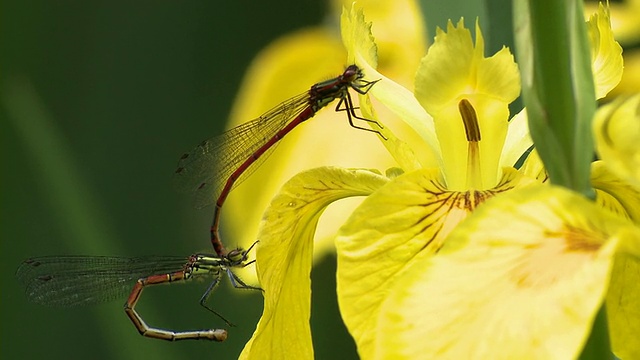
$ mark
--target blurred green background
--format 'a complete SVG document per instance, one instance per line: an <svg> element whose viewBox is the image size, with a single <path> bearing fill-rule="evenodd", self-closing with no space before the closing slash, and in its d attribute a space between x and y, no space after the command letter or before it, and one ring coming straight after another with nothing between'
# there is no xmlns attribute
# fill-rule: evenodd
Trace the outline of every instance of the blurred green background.
<svg viewBox="0 0 640 360"><path fill-rule="evenodd" d="M221 132L246 67L257 52L278 36L322 22L329 5L321 0L224 1L3 1L0 13L0 108L2 159L0 224L2 267L0 356L4 359L52 359L73 358L112 359L156 358L161 359L236 358L253 331L263 308L261 294L231 290L227 280L212 297L212 306L236 325L225 343L193 342L169 343L140 337L122 310L123 300L93 307L66 309L48 308L28 303L13 274L21 261L32 256L72 254L132 256L153 255L188 255L195 251L210 251L208 229L212 209L194 210L189 197L172 191L171 177L179 156L204 139ZM225 324L197 304L207 284L194 283L147 289L137 308L150 325L176 329L221 327ZM330 256L313 269L312 327L317 358L356 358L353 342L340 322L335 297L335 259ZM435 25L445 26L447 17L472 19L482 11L480 5L461 1L426 1L431 35Z"/></svg>
<svg viewBox="0 0 640 360"><path fill-rule="evenodd" d="M259 293L230 290L226 280L212 298L212 306L238 326L229 330L229 340L223 343L193 342L171 343L141 338L121 309L125 299L93 307L68 309L48 308L25 302L22 290L13 275L18 264L27 257L60 254L81 254L135 256L157 254L188 255L195 251L211 251L207 231L212 209L193 210L189 197L172 190L171 178L180 154L221 131L246 67L258 51L279 35L320 22L327 6L322 0L294 1L42 1L3 1L1 14L2 144L2 251L2 331L1 358L56 359L68 358L119 359L149 358L170 359L214 357L220 359L235 358L253 331L261 313L262 298ZM207 283L184 284L146 289L138 308L149 324L174 329L221 327L226 325L198 304Z"/></svg>

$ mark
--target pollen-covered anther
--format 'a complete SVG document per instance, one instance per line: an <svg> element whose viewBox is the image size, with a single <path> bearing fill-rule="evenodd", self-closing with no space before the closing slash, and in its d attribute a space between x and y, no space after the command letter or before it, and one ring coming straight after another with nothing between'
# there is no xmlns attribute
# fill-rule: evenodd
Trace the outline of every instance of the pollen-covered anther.
<svg viewBox="0 0 640 360"><path fill-rule="evenodd" d="M466 99L462 99L458 104L459 111L461 115L465 130L467 141L472 142L479 142L481 139L481 135L477 117L476 112L474 108L470 102Z"/></svg>

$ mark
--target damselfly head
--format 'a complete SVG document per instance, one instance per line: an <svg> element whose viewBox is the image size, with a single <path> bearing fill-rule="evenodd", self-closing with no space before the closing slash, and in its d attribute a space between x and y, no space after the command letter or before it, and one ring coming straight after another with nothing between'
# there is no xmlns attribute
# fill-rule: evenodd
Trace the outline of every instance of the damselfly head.
<svg viewBox="0 0 640 360"><path fill-rule="evenodd" d="M343 79L349 82L351 82L364 78L364 74L360 68L356 65L355 64L347 67L344 72L342 76Z"/></svg>
<svg viewBox="0 0 640 360"><path fill-rule="evenodd" d="M230 264L239 264L246 260L247 256L246 251L245 251L241 248L237 248L228 252L227 256L226 254L226 259L229 260Z"/></svg>
<svg viewBox="0 0 640 360"><path fill-rule="evenodd" d="M255 241L247 250L242 249L244 248L239 247L228 252L225 258L228 262L227 266L239 266L243 267L253 263L255 260L248 263L244 263L248 258L248 254L259 241Z"/></svg>

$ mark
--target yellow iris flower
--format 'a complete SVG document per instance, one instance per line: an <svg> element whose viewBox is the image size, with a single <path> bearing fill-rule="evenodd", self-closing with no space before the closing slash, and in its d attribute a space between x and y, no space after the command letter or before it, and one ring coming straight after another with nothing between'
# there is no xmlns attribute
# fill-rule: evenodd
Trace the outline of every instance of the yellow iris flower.
<svg viewBox="0 0 640 360"><path fill-rule="evenodd" d="M640 353L640 342L634 338L640 329L639 299L640 295L640 191L627 179L639 180L625 153L640 139L637 132L621 142L614 142L626 122L638 120L637 98L599 110L594 131L606 140L597 147L605 160L592 165L592 183L597 193L597 203L565 189L547 184L542 165L534 152L519 170L513 166L532 144L523 111L509 120L508 105L520 94L519 70L507 48L485 58L480 25L476 25L475 45L462 21L437 32L434 44L417 67L414 93L377 71L376 45L361 11L343 11L342 34L349 61L361 67L369 80L380 80L360 102L362 114L385 124L383 144L403 171L388 171L386 175L371 170L322 167L300 173L284 185L263 216L256 253L258 277L265 296L265 309L252 339L247 344L240 358L313 358L313 350L310 326L310 278L315 234L320 215L329 204L346 197L367 196L343 224L335 241L338 257L338 292L341 314L363 358L573 358L579 355L588 337L596 315L606 298L614 352L622 357ZM608 14L603 7L590 25L591 38L599 41L593 56L598 96L603 96L618 82L621 71L620 53L608 31ZM401 119L417 136L407 143L394 135L396 128L392 118ZM608 170L609 157L611 161L616 172Z"/></svg>

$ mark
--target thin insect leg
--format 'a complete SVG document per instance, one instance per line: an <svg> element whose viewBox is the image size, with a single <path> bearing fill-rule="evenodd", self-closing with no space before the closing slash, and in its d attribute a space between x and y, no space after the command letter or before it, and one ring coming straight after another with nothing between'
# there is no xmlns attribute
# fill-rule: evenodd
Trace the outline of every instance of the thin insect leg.
<svg viewBox="0 0 640 360"><path fill-rule="evenodd" d="M379 78L378 80L372 81L367 81L363 80L361 81L365 84L361 86L351 86L355 91L363 95L364 95L369 92L373 85L379 81L381 80Z"/></svg>
<svg viewBox="0 0 640 360"><path fill-rule="evenodd" d="M258 290L262 291L264 290L259 287L255 287L247 284L242 280L233 272L229 269L225 269L230 280L232 284L235 288L243 289Z"/></svg>
<svg viewBox="0 0 640 360"><path fill-rule="evenodd" d="M210 311L224 321L227 325L231 327L235 327L235 325L229 321L220 314L211 308L207 304L212 293L215 288L219 285L220 279L220 273L218 273L203 295L200 300L200 305Z"/></svg>
<svg viewBox="0 0 640 360"><path fill-rule="evenodd" d="M177 272L161 275L154 275L144 278L139 279L136 283L129 297L124 306L125 313L129 317L140 334L147 337L171 341L185 340L189 339L196 340L203 339L215 341L224 341L227 337L227 331L223 329L214 329L187 331L178 332L151 327L147 325L134 308L137 303L145 286L149 286L183 280L189 277L189 273L185 269Z"/></svg>
<svg viewBox="0 0 640 360"><path fill-rule="evenodd" d="M246 261L248 257L248 253L256 246L259 241L260 240L256 240L247 250L243 251L241 260L242 262ZM255 258L254 260L248 262L243 264L238 264L239 266L244 267L248 266L256 262Z"/></svg>
<svg viewBox="0 0 640 360"><path fill-rule="evenodd" d="M245 255L249 253L253 248L254 247L256 246L259 241L260 240L256 240L244 253L245 253Z"/></svg>
<svg viewBox="0 0 640 360"><path fill-rule="evenodd" d="M342 109L342 111L346 111L354 118L375 124L382 129L385 127L377 121L356 115L355 109L356 109L360 108L353 105L352 97L351 99L350 93L347 93L346 100L345 109ZM371 129L364 129L366 130L370 130L379 133L378 131Z"/></svg>
<svg viewBox="0 0 640 360"><path fill-rule="evenodd" d="M343 111L347 113L348 120L350 125L355 128L358 129L375 133L382 137L383 139L388 140L379 130L358 126L353 122L353 118L354 118L375 124L380 128L384 128L380 123L375 120L369 119L362 117L358 116L355 112L355 108L352 101L350 94L347 92L345 96L340 99L337 105L335 110L336 112ZM340 107L344 104L344 108Z"/></svg>

